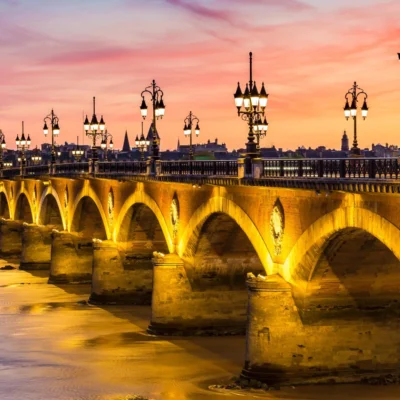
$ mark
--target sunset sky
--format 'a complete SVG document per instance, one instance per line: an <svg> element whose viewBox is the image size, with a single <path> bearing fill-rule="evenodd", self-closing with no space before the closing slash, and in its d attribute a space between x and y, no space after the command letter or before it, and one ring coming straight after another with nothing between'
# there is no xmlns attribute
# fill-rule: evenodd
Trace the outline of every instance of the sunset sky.
<svg viewBox="0 0 400 400"><path fill-rule="evenodd" d="M44 139L42 131L43 119L53 107L60 120L61 132L59 142L76 141L76 135L82 136L82 113L92 114L92 97L96 95L98 115L103 114L109 132L113 134L116 147L121 147L126 128L132 145L136 134L140 132L140 93L154 78L163 90L166 109L165 118L158 123L162 150L175 148L179 137L184 144L183 121L190 110L200 118L201 142L216 138L227 143L229 150L245 146L247 132L247 124L237 117L233 96L238 81L244 86L248 78L248 51L254 53L254 78L259 85L264 81L270 95L267 113L269 132L261 145L288 148L323 145L338 149L344 128L352 136L352 123L343 117L344 95L355 79L369 95L370 114L366 121L359 121L359 144L362 149L374 143L400 144L400 63L396 57L400 47L400 1L358 0L43 0L0 0L0 127L6 135L8 147L14 148L22 119L34 145L42 143ZM150 121L145 120L146 131Z"/></svg>

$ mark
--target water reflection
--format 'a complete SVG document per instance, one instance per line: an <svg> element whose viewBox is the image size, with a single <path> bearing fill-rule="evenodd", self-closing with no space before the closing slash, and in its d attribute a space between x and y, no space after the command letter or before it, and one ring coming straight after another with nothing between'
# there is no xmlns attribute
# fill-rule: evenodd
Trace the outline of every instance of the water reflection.
<svg viewBox="0 0 400 400"><path fill-rule="evenodd" d="M0 271L0 400L122 400L133 399L138 395L157 400L181 399L196 400L247 398L311 399L398 399L400 391L397 387L380 388L361 386L350 386L289 388L265 394L252 393L218 394L207 389L210 384L227 382L229 378L239 373L243 363L245 342L243 337L193 338L161 338L148 335L146 331L151 311L149 307L131 306L118 306L98 307L87 304L90 287L85 285L59 287L47 284L47 274L33 274L17 271Z"/></svg>

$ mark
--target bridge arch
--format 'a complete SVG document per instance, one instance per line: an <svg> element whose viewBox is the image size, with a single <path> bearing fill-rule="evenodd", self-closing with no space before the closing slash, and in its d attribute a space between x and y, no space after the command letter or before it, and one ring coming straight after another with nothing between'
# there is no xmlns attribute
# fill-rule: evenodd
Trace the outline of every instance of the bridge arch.
<svg viewBox="0 0 400 400"><path fill-rule="evenodd" d="M95 235L94 237L98 239L108 239L110 236L110 231L108 221L103 209L102 205L98 197L93 190L89 186L88 190L82 189L76 198L74 203L71 217L69 223L68 232L82 232L86 235L90 236ZM104 230L104 235L102 231L102 230Z"/></svg>
<svg viewBox="0 0 400 400"><path fill-rule="evenodd" d="M40 199L38 211L38 224L43 225L58 225L62 226L63 231L67 228L67 224L61 203L58 194L51 186L47 186L44 190Z"/></svg>
<svg viewBox="0 0 400 400"><path fill-rule="evenodd" d="M161 229L170 253L174 252L174 247L173 240L161 211L156 202L147 194L142 190L136 190L124 203L115 222L115 225L113 233L113 238L114 242L117 242L125 237L127 233L123 231L127 229L126 223L134 209L132 208L143 206L149 209L155 217Z"/></svg>
<svg viewBox="0 0 400 400"><path fill-rule="evenodd" d="M35 217L34 208L29 196L25 189L19 192L19 193L15 201L15 206L13 216L15 220L20 220L27 223L32 223L35 221Z"/></svg>
<svg viewBox="0 0 400 400"><path fill-rule="evenodd" d="M397 260L400 260L400 249L398 245L400 242L400 229L383 217L367 209L359 207L346 207L339 208L321 217L308 228L300 237L291 251L284 264L281 273L286 280L292 284L297 292L305 293L308 285L312 278L318 263L321 257L329 244L335 241L338 248L347 240L361 234L363 232L381 242L387 249L391 251Z"/></svg>
<svg viewBox="0 0 400 400"><path fill-rule="evenodd" d="M7 219L11 218L10 205L6 191L2 190L0 190L0 217Z"/></svg>
<svg viewBox="0 0 400 400"><path fill-rule="evenodd" d="M214 214L224 214L233 220L239 226L251 243L261 262L261 263L267 274L273 274L273 263L272 258L265 242L254 223L244 210L235 203L225 197L215 196L199 207L192 216L183 233L179 242L177 252L180 257L184 258L188 247L195 236L199 236L202 229L207 220Z"/></svg>

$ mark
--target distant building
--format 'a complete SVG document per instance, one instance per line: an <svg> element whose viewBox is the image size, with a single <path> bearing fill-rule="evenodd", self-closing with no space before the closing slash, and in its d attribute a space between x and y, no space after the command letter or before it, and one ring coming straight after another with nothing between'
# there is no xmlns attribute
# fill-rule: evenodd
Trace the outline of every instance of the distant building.
<svg viewBox="0 0 400 400"><path fill-rule="evenodd" d="M346 152L350 151L349 150L349 140L346 131L344 131L341 141L341 151Z"/></svg>
<svg viewBox="0 0 400 400"><path fill-rule="evenodd" d="M150 126L146 139L148 141L150 141L150 149L152 149L153 137L154 137L153 128L153 123L151 123ZM157 128L155 133L158 140L158 146L160 150L161 148L161 144L160 137L158 133Z"/></svg>
<svg viewBox="0 0 400 400"><path fill-rule="evenodd" d="M214 142L209 141L208 139L207 143L201 144L194 144L192 145L194 154L195 153L205 152L214 153L220 153L218 154L224 153L224 154L228 152L227 148L225 143L218 143L218 139L216 138ZM181 153L188 154L189 152L190 146L188 145L181 145L179 140L178 138L178 142L177 151Z"/></svg>

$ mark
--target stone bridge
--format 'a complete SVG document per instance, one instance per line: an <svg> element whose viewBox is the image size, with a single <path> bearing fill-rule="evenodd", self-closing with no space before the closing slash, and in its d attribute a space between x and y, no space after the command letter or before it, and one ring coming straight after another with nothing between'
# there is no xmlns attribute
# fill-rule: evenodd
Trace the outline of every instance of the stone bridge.
<svg viewBox="0 0 400 400"><path fill-rule="evenodd" d="M318 189L262 186L253 184L207 182L191 184L146 178L125 180L98 178L76 178L48 177L4 179L0 182L0 252L5 259L19 259L21 270L49 269L49 282L57 284L91 282L90 302L101 304L151 304L152 310L149 332L164 335L191 334L246 334L247 346L242 375L267 382L288 381L294 382L337 376L346 380L396 370L400 361L399 313L400 309L400 204L398 184L379 182L370 187L350 185L333 188L321 184Z"/></svg>

